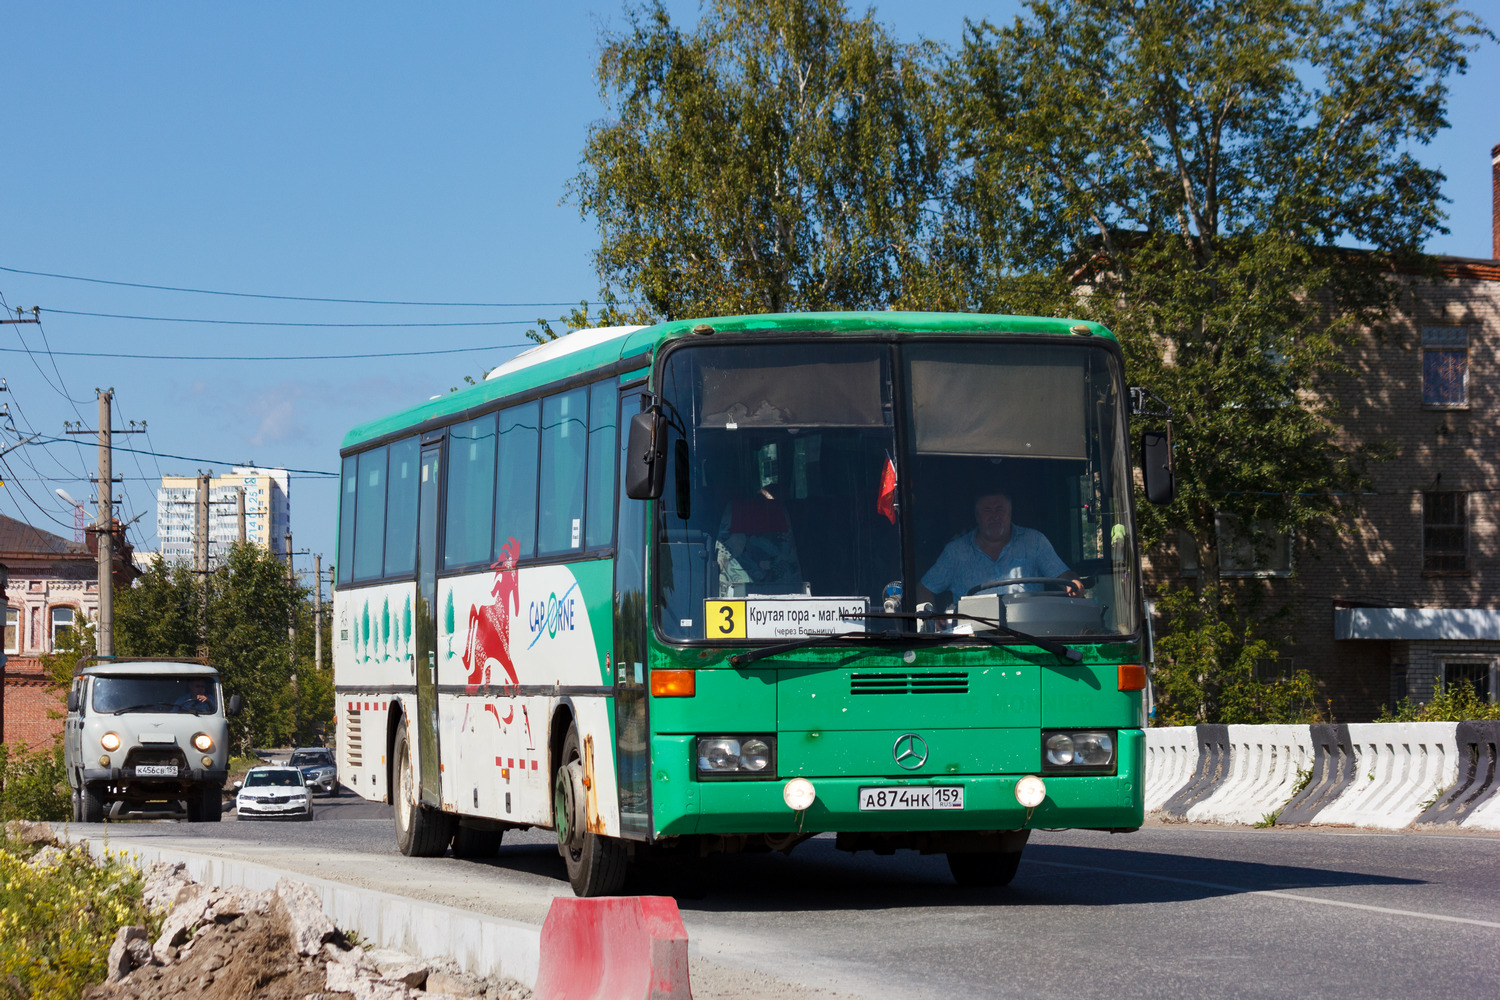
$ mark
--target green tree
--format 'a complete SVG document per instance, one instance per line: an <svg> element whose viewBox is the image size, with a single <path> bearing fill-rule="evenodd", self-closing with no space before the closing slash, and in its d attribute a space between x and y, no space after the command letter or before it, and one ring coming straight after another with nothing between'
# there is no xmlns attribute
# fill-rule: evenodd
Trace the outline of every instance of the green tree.
<svg viewBox="0 0 1500 1000"><path fill-rule="evenodd" d="M120 656L202 656L220 671L226 696L241 695L244 705L243 715L230 721L232 741L238 746L270 746L309 740L330 730L333 713L331 675L312 666L313 632L309 591L287 580L285 565L276 555L252 545L235 545L203 583L189 567L166 565L158 558L132 588L117 593L115 605L116 649ZM294 624L296 631L295 649L287 630Z"/></svg>
<svg viewBox="0 0 1500 1000"><path fill-rule="evenodd" d="M628 30L606 38L596 71L602 96L614 113L590 131L570 194L584 215L597 220L601 241L594 258L605 287L604 323L622 319L613 295L643 301L646 313L661 318L816 309L881 308L901 300L906 262L923 253L946 156L942 108L932 75L936 46L898 44L868 15L853 19L840 0L711 0L696 28L676 26L660 3L627 9Z"/></svg>
<svg viewBox="0 0 1500 1000"><path fill-rule="evenodd" d="M934 254L957 306L1000 311L1020 307L1098 319L1116 331L1126 351L1130 378L1164 397L1177 414L1178 500L1164 512L1147 509L1147 542L1181 529L1196 547L1204 593L1218 592L1218 513L1228 513L1247 532L1262 520L1306 536L1333 528L1363 484L1369 453L1339 442L1327 385L1354 330L1378 323L1398 301L1403 284L1389 279L1392 264L1417 262L1424 239L1441 230L1441 172L1421 165L1411 153L1445 125L1446 82L1484 32L1474 17L1444 0L1166 0L1145 4L1108 0L1029 0L1028 14L1005 26L971 25L947 76L960 169L947 199L947 221Z"/></svg>

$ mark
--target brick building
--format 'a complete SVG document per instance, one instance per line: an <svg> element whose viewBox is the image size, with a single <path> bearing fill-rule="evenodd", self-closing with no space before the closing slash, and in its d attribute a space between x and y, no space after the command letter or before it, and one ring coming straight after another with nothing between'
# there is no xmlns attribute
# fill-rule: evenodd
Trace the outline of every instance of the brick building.
<svg viewBox="0 0 1500 1000"><path fill-rule="evenodd" d="M1224 579L1247 599L1256 591L1262 608L1288 607L1292 613L1276 671L1306 668L1318 679L1338 721L1368 720L1405 695L1424 702L1445 684L1466 678L1492 700L1500 689L1500 354L1500 148L1492 149L1495 188L1493 259L1438 258L1442 278L1411 277L1409 304L1381 333L1364 335L1345 357L1353 371L1337 385L1345 441L1392 445L1393 458L1373 468L1374 491L1344 534L1307 539L1279 539L1259 548L1224 546L1220 556ZM1183 585L1196 570L1178 551L1159 551L1150 562L1156 581Z"/></svg>
<svg viewBox="0 0 1500 1000"><path fill-rule="evenodd" d="M7 661L4 684L4 741L45 747L62 728L62 696L51 691L39 657L52 650L59 632L86 618L93 619L98 613L97 560L87 544L74 542L0 514L0 560L8 569L4 640Z"/></svg>

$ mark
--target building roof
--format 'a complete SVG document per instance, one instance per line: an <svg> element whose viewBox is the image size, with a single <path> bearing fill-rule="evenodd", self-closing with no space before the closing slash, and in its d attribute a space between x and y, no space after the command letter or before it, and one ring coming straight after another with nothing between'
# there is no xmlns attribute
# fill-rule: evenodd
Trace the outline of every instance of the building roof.
<svg viewBox="0 0 1500 1000"><path fill-rule="evenodd" d="M26 557L47 558L66 557L93 558L85 544L72 541L0 514L0 559L7 557Z"/></svg>

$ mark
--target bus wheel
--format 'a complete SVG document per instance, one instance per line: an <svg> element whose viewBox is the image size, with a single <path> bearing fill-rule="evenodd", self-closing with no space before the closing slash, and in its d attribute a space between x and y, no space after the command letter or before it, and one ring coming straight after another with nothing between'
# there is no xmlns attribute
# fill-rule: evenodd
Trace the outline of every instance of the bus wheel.
<svg viewBox="0 0 1500 1000"><path fill-rule="evenodd" d="M399 725L394 750L396 789L394 805L395 824L398 847L404 855L415 857L435 857L444 854L453 833L453 817L443 812L425 807L418 800L418 787L405 725Z"/></svg>
<svg viewBox="0 0 1500 1000"><path fill-rule="evenodd" d="M951 873L958 885L968 887L996 887L1008 885L1015 876L1022 854L1021 850L1009 851L971 852L966 853L948 852L947 857Z"/></svg>
<svg viewBox="0 0 1500 1000"><path fill-rule="evenodd" d="M586 790L583 783L584 773L576 724L570 724L563 748L554 789L555 820L560 852L566 864L571 885L577 897L592 897L618 893L624 883L628 859L625 844L620 840L588 831L586 824Z"/></svg>

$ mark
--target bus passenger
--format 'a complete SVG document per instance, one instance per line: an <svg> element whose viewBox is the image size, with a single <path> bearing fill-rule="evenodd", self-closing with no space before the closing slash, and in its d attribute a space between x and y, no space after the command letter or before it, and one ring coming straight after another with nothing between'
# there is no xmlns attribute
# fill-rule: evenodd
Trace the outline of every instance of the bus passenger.
<svg viewBox="0 0 1500 1000"><path fill-rule="evenodd" d="M1006 492L994 490L978 496L974 505L975 528L948 543L934 564L921 579L917 588L918 603L933 603L938 593L949 590L956 598L983 584L1004 578L1055 577L1065 581L1068 596L1082 596L1083 582L1074 576L1042 532L1012 524L1012 501ZM1041 590L1041 584L1015 585L1023 590Z"/></svg>
<svg viewBox="0 0 1500 1000"><path fill-rule="evenodd" d="M719 597L801 594L805 589L794 539L785 507L768 486L763 486L749 498L732 500L724 509L715 546L716 559L719 569Z"/></svg>

